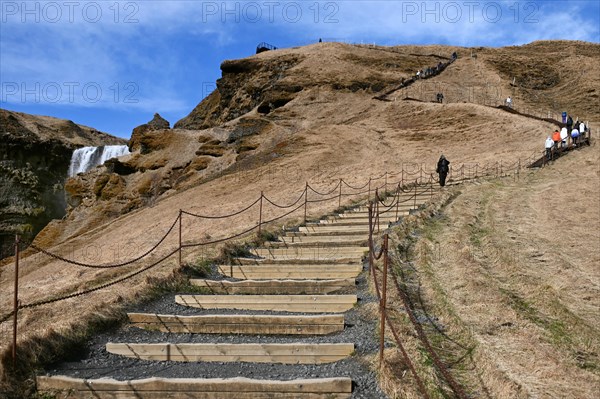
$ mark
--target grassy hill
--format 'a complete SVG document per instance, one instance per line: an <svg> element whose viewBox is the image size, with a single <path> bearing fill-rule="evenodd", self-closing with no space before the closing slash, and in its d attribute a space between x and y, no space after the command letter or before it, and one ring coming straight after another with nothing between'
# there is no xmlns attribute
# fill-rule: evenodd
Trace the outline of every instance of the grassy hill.
<svg viewBox="0 0 600 399"><path fill-rule="evenodd" d="M118 164L68 182L73 207L67 218L46 228L35 241L59 254L93 263L113 263L137 257L164 235L182 209L208 215L230 214L253 202L263 192L280 203L293 203L308 182L326 191L342 178L362 186L369 178L417 164L433 168L442 151L453 164L496 162L515 163L543 150L544 139L555 127L553 123L511 113L497 107L509 95L514 96L516 109L551 117L564 110L590 122L593 130L600 120L598 101L600 45L576 42L538 42L520 47L471 49L443 46L369 47L330 43L266 52L241 60L223 62L218 88L172 129L147 132L142 135L143 150ZM38 337L56 338L92 319L112 318L113 310L132 300L149 285L149 278L167 278L177 266L174 259L122 284L81 297L23 311L20 317L20 337L32 361L35 350ZM103 283L149 263L149 259L120 269L101 270L72 267L36 253L22 259L20 298L23 304ZM584 186L590 207L582 210L569 226L576 235L586 219L598 224L599 213L588 211L599 203L598 187L590 184L600 164L594 147L574 154L533 178L543 182L525 187L536 195L526 199L533 212L543 212L553 204L544 202L544 188L551 183L556 193L576 192ZM256 225L256 215L243 214L233 220L183 221L184 240L222 238ZM460 57L441 74L390 94L387 102L374 99L422 69L447 61L454 50ZM540 216L545 229L537 229L533 222L523 233L524 238L537 231L537 239L549 243L556 228ZM0 269L0 284L3 292L12 292L12 263L8 258ZM4 365L8 363L9 321L4 321L0 330ZM177 245L177 236L171 233L156 252L155 260ZM319 203L311 205L309 214L318 215L333 209L337 204ZM506 212L519 206L519 196L508 198L498 194L498 204L506 204ZM192 262L217 250L201 253L190 250L183 253L185 261ZM488 185L464 197L479 205ZM1 297L0 314L10 312L12 306L8 296ZM597 256L598 235L590 237L590 256ZM437 91L445 92L446 104L433 103ZM555 251L579 252L566 241ZM265 219L280 214L276 208L265 207ZM294 214L280 223L298 221L302 215ZM597 286L590 296L598 304ZM582 179L572 170L587 170ZM508 232L509 224L493 225ZM565 178L562 164L573 176ZM103 193L109 181L115 188ZM517 193L522 185L510 188Z"/></svg>

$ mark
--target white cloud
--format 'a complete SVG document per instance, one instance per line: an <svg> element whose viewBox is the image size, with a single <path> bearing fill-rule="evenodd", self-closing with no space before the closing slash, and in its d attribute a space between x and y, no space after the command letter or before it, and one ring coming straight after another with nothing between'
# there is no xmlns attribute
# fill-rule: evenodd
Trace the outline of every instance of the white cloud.
<svg viewBox="0 0 600 399"><path fill-rule="evenodd" d="M258 1L163 1L77 2L70 8L61 2L30 2L25 11L23 2L0 2L0 19L2 23L0 41L2 88L2 102L14 103L34 100L36 93L27 95L24 91L38 91L39 97L48 100L57 85L67 91L75 81L74 100L68 91L55 102L64 104L149 111L161 109L182 113L200 98L182 99L176 88L190 59L207 58L211 51L251 38L277 42L278 37L296 38L300 42L320 37L356 42L370 42L390 44L417 43L444 43L467 46L520 44L542 39L566 39L598 41L598 5L590 2L526 2L502 1L489 2L445 1L376 1L369 1L276 2ZM98 85L102 91L102 97L95 102L94 92L84 93L83 88L94 90ZM63 5L59 14L47 4ZM124 102L127 96L138 102ZM13 94L16 83L19 89Z"/></svg>

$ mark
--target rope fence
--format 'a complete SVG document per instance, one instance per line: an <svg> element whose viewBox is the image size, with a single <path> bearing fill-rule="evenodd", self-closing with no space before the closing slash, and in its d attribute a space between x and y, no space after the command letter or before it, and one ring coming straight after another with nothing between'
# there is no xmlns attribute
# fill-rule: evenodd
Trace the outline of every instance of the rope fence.
<svg viewBox="0 0 600 399"><path fill-rule="evenodd" d="M22 304L18 298L19 253L20 238L16 235L15 246L15 282L13 311L0 317L0 324L13 316L13 350L16 350L17 323L19 310L28 309L85 295L110 287L128 280L157 266L174 255L178 254L178 264L182 267L183 249L218 244L241 238L257 231L259 236L263 227L296 213L303 212L303 223L307 222L309 204L322 203L336 200L339 209L343 198L355 197L359 201L366 199L370 203L373 199L377 205L376 225L379 233L379 215L394 211L398 217L400 205L411 203L416 209L417 197L425 195L433 196L434 192L433 186L440 182L433 169L428 169L421 164L408 164L396 173L386 172L379 176L372 178L362 185L356 183L352 184L341 178L331 189L319 189L306 182L305 187L294 202L283 206L261 192L257 199L237 211L222 215L204 215L180 209L175 219L160 239L151 247L140 255L127 261L110 264L92 264L68 258L33 244L29 246L39 253L72 266L97 269L113 269L129 266L146 258L152 254L177 230L178 238L178 247L166 250L166 254L150 264L107 283L81 291ZM207 241L193 242L184 242L183 229L184 218L215 220L229 219L249 212L256 212L258 222L237 233ZM449 167L448 183L458 183L485 177L504 177L512 175L518 178L522 168L534 162L537 154L533 155L524 160L519 159L516 163L506 164L501 161L489 164L463 164L459 167ZM264 204L268 204L283 212L268 219L264 218ZM411 197L400 200L400 193L411 193ZM384 202L386 196L394 196L389 204ZM381 202L383 209L378 210ZM17 356L13 354L13 362Z"/></svg>
<svg viewBox="0 0 600 399"><path fill-rule="evenodd" d="M388 291L387 286L389 262L391 261L389 255L389 237L387 233L383 235L383 244L376 256L374 241L375 230L379 231L378 220L380 215L379 206L380 200L377 198L370 202L368 207L369 221L369 237L368 241L369 251L369 265L379 303L380 321L380 334L379 365L382 366L384 359L385 333L386 324L389 328L402 355L416 382L420 394L425 398L430 398L422 379L417 372L413 362L403 346L402 341L399 337L395 326L391 319L387 305L387 299ZM394 286L412 325L416 332L419 340L436 368L455 394L460 399L467 399L465 392L459 383L455 380L430 343L421 325L417 319L406 293L401 287L395 273L391 273ZM375 265L375 261L383 258L383 271ZM376 271L382 272L382 278L380 283Z"/></svg>

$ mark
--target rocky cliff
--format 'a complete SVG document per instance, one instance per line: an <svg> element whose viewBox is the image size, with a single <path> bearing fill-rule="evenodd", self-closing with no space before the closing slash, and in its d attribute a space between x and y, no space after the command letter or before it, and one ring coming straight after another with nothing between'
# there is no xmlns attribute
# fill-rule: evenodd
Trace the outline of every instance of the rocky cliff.
<svg viewBox="0 0 600 399"><path fill-rule="evenodd" d="M12 244L16 233L22 234L25 242L29 241L52 219L61 218L65 215L66 203L63 189L72 153L75 148L86 146L96 146L110 144L124 144L123 140L88 127L75 124L71 121L42 116L31 115L0 109L0 258L12 253Z"/></svg>
<svg viewBox="0 0 600 399"><path fill-rule="evenodd" d="M563 59L546 71L527 77L515 66L553 56L564 43L542 42L521 47L468 49L448 46L408 46L386 47L321 43L304 47L265 52L244 59L224 61L221 66L222 77L217 81L217 89L173 126L157 113L149 122L134 128L129 145L132 154L69 180L66 186L68 215L63 222L53 224L39 236L41 243L48 246L81 234L131 211L158 204L162 200L192 188L229 175L249 174L265 165L290 162L284 169L292 175L308 164L318 168L308 176L312 179L349 167L354 168L367 149L363 143L375 143L378 152L388 147L394 156L375 158L385 164L369 168L390 169L390 159L406 162L425 159L433 153L425 144L431 141L456 157L482 162L495 144L512 153L504 155L510 159L529 155L543 145L543 138L552 125L542 127L536 122L522 120L496 108L510 94L517 103L517 109L526 112L537 109L576 112L592 121L598 120L598 111L593 109L597 79L592 67L597 63L597 45L575 42L567 44L582 56L580 63L590 70L580 80L570 81L577 68ZM405 89L397 89L400 83L414 75L415 71L447 61L454 50L458 52L459 59L442 73L430 79L420 80ZM519 155L503 144L507 141L496 133L499 128L507 132L534 128L541 141L528 141ZM444 108L435 102L435 94L441 91L445 94ZM463 154L464 142L469 142L476 156ZM589 93L589 102L567 93ZM482 140L482 134L489 126L494 133ZM391 93L385 101L381 101L382 93ZM537 56L526 57L532 49ZM361 139L351 140L354 133Z"/></svg>

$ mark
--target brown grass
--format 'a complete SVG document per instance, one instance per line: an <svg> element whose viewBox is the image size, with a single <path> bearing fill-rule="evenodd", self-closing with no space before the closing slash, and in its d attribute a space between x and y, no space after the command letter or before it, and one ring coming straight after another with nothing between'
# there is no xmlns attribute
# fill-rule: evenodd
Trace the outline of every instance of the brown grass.
<svg viewBox="0 0 600 399"><path fill-rule="evenodd" d="M560 397L583 398L594 397L600 382L599 358L600 346L597 311L600 300L597 287L598 275L599 222L597 207L600 195L596 184L598 157L592 147L559 161L551 167L518 181L507 180L468 187L447 209L445 218L431 235L422 238L418 265L424 282L423 294L428 298L432 310L448 328L449 336L464 337L475 344L473 356L465 362L464 381L481 397ZM589 202L579 205L571 203L575 192L584 193ZM591 235L582 235L581 229L597 232ZM582 242L568 237L587 237ZM543 207L538 201L550 202ZM560 225L560 235L554 233Z"/></svg>
<svg viewBox="0 0 600 399"><path fill-rule="evenodd" d="M299 53L300 61L279 84L303 86L292 101L268 114L269 128L260 131L260 148L236 165L234 151L225 152L200 173L186 169L195 157L199 136L225 141L240 119L218 128L196 131L177 129L150 137L155 152L147 155L168 159L174 178L188 176L180 191L168 190L149 206L109 219L107 213L121 215L116 203L107 202L96 208L83 206L66 221L54 225L50 240L59 242L51 251L91 263L109 263L131 259L152 246L166 231L182 209L201 214L220 215L235 212L256 200L262 191L277 203L287 204L296 200L308 182L325 192L343 178L353 185L363 185L370 177L421 165L432 168L442 151L454 165L471 162L515 162L542 150L544 140L553 125L482 105L458 102L448 104L402 101L384 102L373 100L370 92L333 89L334 83L346 89L354 82L366 82L374 73L369 64L343 58L350 53L366 59L383 53L387 63L390 55L382 49L327 43L258 54L259 59ZM462 376L468 385L488 389L492 397L531 396L586 397L598 387L596 363L598 328L598 237L592 233L599 231L598 198L598 160L593 148L572 154L546 169L519 182L473 185L454 201L446 212L449 221L433 240L444 246L444 257L429 262L434 282L428 287L432 309L447 309L444 323L478 344L473 356L479 374ZM59 332L68 331L95 312L96 306L110 307L119 298L129 302L148 285L144 277L88 295L81 304L71 300L23 311L19 322L20 340L25 346L43 336L50 326ZM21 301L26 304L60 292L75 291L87 281L103 278L100 274L30 253L21 260ZM503 96L511 92L510 82L482 59L497 50L493 48L476 60L467 58L462 57L443 74L413 89L426 91L431 83L454 85L498 83ZM215 239L237 233L258 223L258 210L256 206L240 216L219 220L183 219L183 241L195 242L208 235ZM427 67L431 63L428 54L448 55L457 48L441 46L421 47L406 46L393 49L407 54L418 53L412 62ZM597 87L597 53L582 54L589 74L573 84L573 89ZM598 109L581 105L582 100L556 93L560 107L573 107L592 122L600 120ZM0 291L12 293L13 264L5 263L0 269ZM535 107L547 107L548 102L530 91L519 91L517 99ZM308 218L320 215L338 206L336 200L308 205ZM1 323L0 328L0 352L6 353L10 339L10 323ZM128 175L125 195L130 195L149 173ZM173 232L156 252L157 257L177 246L177 234ZM392 67L381 73L385 81L398 81L406 74ZM0 315L12 309L10 294L0 297ZM265 205L263 220L282 215L282 210ZM153 277L169 276L171 268L165 265L146 274ZM515 252L524 262L509 262L499 255ZM556 322L578 326L574 331L553 328ZM303 216L300 210L277 223L285 224ZM570 74L574 63L561 63L560 70ZM213 107L220 101L216 95L209 98ZM357 198L345 197L342 206ZM184 261L194 254L184 250ZM253 109L246 117L259 117ZM566 236L557 241L556 231ZM457 99L471 101L459 93ZM70 188L77 195L78 187Z"/></svg>

